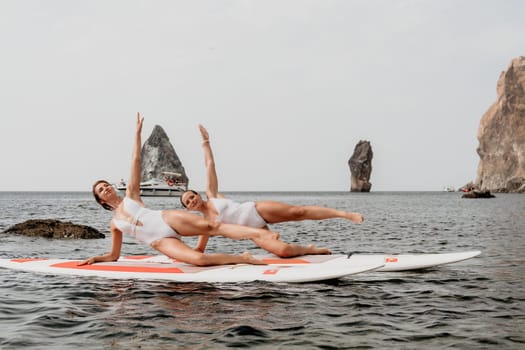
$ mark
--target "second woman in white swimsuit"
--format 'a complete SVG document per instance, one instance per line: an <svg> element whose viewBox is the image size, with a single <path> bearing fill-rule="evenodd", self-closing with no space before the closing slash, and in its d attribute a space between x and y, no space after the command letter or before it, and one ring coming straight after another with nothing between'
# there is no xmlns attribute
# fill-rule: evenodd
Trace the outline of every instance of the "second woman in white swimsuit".
<svg viewBox="0 0 525 350"><path fill-rule="evenodd" d="M130 179L126 191L126 196L122 199L111 184L104 180L97 181L93 186L93 194L98 203L106 209L114 211L114 216L110 224L112 239L111 251L104 255L92 257L79 263L80 265L108 261L115 261L119 258L124 234L129 234L169 257L174 259L201 266L243 263L254 264L265 264L247 253L240 255L218 254L205 254L201 251L192 249L180 240L181 236L197 236L206 237L218 235L234 239L254 239L262 241L275 239L279 234L262 229L216 222L188 212L179 210L153 210L145 208L140 196L140 176L141 134L143 118L137 115L137 125L134 144Z"/></svg>
<svg viewBox="0 0 525 350"><path fill-rule="evenodd" d="M332 218L343 218L359 224L363 222L363 217L360 213L347 212L330 208L315 206L296 206L274 201L263 201L239 203L226 199L218 192L218 181L213 154L211 149L208 131L200 124L199 128L202 138L202 143L207 174L206 201L196 192L192 190L186 191L181 197L181 204L189 210L200 211L207 218L225 223L240 224L260 228L267 228L267 224L272 224L290 221L313 220L320 220ZM329 250L325 248L318 248L312 245L304 246L285 243L276 237L273 239L252 239L258 246L281 257L290 257L307 254L330 254ZM204 251L209 237L203 235L199 240L197 249Z"/></svg>

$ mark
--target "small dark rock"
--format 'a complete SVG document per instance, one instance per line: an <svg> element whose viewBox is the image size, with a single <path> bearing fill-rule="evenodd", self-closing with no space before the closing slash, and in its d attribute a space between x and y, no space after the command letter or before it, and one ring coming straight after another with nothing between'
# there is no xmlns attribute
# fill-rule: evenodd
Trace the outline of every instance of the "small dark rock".
<svg viewBox="0 0 525 350"><path fill-rule="evenodd" d="M492 192L488 191L476 191L474 190L463 194L462 197L463 198L494 198L495 196L490 193Z"/></svg>
<svg viewBox="0 0 525 350"><path fill-rule="evenodd" d="M62 222L58 220L48 219L34 219L16 224L4 231L4 233L24 235L31 237L38 237L60 239L92 239L105 238L105 235L93 228L88 226L75 224L68 222Z"/></svg>

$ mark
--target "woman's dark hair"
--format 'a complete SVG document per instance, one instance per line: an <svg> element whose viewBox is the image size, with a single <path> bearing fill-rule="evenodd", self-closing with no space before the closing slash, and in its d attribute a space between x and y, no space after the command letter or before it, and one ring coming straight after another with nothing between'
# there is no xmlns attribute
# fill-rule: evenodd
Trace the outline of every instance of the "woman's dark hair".
<svg viewBox="0 0 525 350"><path fill-rule="evenodd" d="M106 203L102 203L100 198L96 192L96 186L100 184L100 183L104 183L110 185L111 185L108 181L104 180L99 180L95 182L92 188L92 192L95 198L95 199L104 209L112 211L113 209L111 206Z"/></svg>
<svg viewBox="0 0 525 350"><path fill-rule="evenodd" d="M183 193L180 197L180 201L182 206L185 208L187 208L185 204L184 204L182 199L184 194L188 192L191 192L195 194L195 195L199 195L198 194L196 191L189 189L191 190L187 190L184 192Z"/></svg>

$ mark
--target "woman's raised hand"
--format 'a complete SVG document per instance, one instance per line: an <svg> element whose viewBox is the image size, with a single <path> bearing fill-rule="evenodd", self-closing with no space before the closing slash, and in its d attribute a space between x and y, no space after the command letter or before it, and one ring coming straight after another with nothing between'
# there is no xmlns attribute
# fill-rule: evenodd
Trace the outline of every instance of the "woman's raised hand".
<svg viewBox="0 0 525 350"><path fill-rule="evenodd" d="M209 135L206 129L200 124L198 125L201 135L203 141L209 141Z"/></svg>
<svg viewBox="0 0 525 350"><path fill-rule="evenodd" d="M144 119L145 118L141 116L139 112L137 114L137 128L136 130L139 134L141 131L142 127Z"/></svg>

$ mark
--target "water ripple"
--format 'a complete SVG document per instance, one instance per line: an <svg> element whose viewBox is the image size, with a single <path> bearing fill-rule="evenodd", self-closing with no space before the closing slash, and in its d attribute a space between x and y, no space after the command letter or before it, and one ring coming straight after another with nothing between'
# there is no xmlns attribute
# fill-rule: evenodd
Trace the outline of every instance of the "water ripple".
<svg viewBox="0 0 525 350"><path fill-rule="evenodd" d="M363 212L368 220L361 227L336 220L275 225L286 240L303 244L311 242L331 247L335 252L400 253L422 253L480 249L484 252L480 257L452 265L408 273L366 273L323 283L289 284L256 283L188 284L137 281L111 281L98 278L73 279L65 277L0 270L0 348L5 349L174 349L219 349L223 348L288 349L440 349L445 348L474 349L515 349L524 347L525 309L524 231L525 197L499 194L495 201L463 201L454 194L430 193L380 193L374 194L312 193L234 193L234 199L245 200L259 196L296 204L316 204ZM66 218L95 227L109 236L103 240L68 242L0 235L0 257L41 256L64 257L78 259L107 251L110 241L107 224L110 217L93 204L89 194L25 194L0 197L0 207L4 215L0 221L0 228L34 217L51 218ZM210 250L236 252L248 249L256 254L262 252L249 243L218 239L210 241ZM149 248L125 237L124 254L151 254ZM172 206L169 199L149 200L156 207Z"/></svg>

